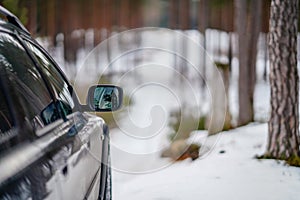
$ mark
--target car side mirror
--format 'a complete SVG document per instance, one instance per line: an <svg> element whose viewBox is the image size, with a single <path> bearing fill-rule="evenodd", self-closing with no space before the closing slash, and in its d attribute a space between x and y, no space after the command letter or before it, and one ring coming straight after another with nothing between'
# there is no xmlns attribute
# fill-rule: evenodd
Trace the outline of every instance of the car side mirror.
<svg viewBox="0 0 300 200"><path fill-rule="evenodd" d="M120 87L112 85L96 85L90 87L88 92L87 103L89 107L92 111L101 112L106 112L115 111L121 108L123 99L123 91Z"/></svg>

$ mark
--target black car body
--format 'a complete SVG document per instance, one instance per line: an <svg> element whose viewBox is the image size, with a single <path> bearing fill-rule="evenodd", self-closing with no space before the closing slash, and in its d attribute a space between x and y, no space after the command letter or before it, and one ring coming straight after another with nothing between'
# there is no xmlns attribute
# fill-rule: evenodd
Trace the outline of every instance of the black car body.
<svg viewBox="0 0 300 200"><path fill-rule="evenodd" d="M103 119L85 111L112 111L118 109L122 102L122 90L115 86L93 86L88 93L88 105L81 105L72 87L58 66L42 47L34 40L14 15L0 6L0 12L5 21L0 19L0 199L111 199L111 179L108 128ZM102 90L108 88L110 92L115 90L119 100L106 105L114 103L114 107L107 107L102 110L93 104L97 88ZM97 99L98 104L102 99ZM105 100L113 101L109 98Z"/></svg>

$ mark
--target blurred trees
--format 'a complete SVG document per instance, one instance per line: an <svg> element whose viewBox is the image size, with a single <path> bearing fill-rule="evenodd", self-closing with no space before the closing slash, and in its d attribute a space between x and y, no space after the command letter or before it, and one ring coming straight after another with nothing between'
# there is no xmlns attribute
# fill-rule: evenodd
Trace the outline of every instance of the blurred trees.
<svg viewBox="0 0 300 200"><path fill-rule="evenodd" d="M1 4L8 8L20 17L25 16L29 19L24 21L31 33L48 36L52 34L67 32L71 30L92 28L99 29L103 28L113 30L128 28L128 29L146 26L159 26L163 24L169 24L168 28L175 29L198 29L202 30L208 28L217 29L232 33L234 29L234 0L154 0L64 0L0 0ZM266 32L268 25L268 12L269 0L262 2L264 9L264 14L261 19L263 24L263 31ZM154 10L148 11L152 4L158 7ZM164 4L170 12L165 12ZM154 21L159 17L160 22ZM162 22L169 19L169 23Z"/></svg>
<svg viewBox="0 0 300 200"><path fill-rule="evenodd" d="M144 0L78 0L46 0L2 0L0 3L18 16L34 36L47 36L53 46L56 46L56 38L58 34L62 33L64 37L65 61L74 62L76 58L76 51L84 46L85 37L80 30L85 30L92 29L94 38L93 45L95 46L102 41L109 37L112 31L118 31L142 26L142 9L144 4ZM77 30L76 34L73 33Z"/></svg>
<svg viewBox="0 0 300 200"><path fill-rule="evenodd" d="M62 40L64 48L64 57L66 61L71 63L76 61L77 51L81 48L90 49L109 37L115 32L141 27L166 25L168 28L182 30L198 30L201 34L200 41L205 50L208 50L217 64L229 66L224 77L230 78L232 58L235 57L239 59L239 116L238 125L244 125L254 120L253 101L253 97L255 85L257 45L259 34L261 32L267 33L269 24L269 14L270 0L178 0L46 0L0 0L1 4L8 8L23 20L30 32L35 36L47 36L50 41L50 46L56 46L58 42L58 38ZM188 57L188 48L185 41L183 40L173 45L185 56ZM207 64L205 55L198 55L202 59L199 65L204 78L209 70ZM175 57L175 66L184 74L187 67L182 61L178 62ZM219 35L215 38L209 38L207 34L208 29L216 29ZM207 47L212 47L216 39L219 43L217 49L207 49ZM221 36L222 33L226 33L230 37L224 41ZM108 61L110 58L110 44L107 43ZM224 43L228 44L228 50L221 49ZM88 40L87 32L91 33L92 41ZM235 35L239 35L238 43L235 40ZM228 61L218 59L225 56ZM224 81L229 84L229 80ZM239 49L237 52L233 50Z"/></svg>
<svg viewBox="0 0 300 200"><path fill-rule="evenodd" d="M65 41L65 45L71 49L76 48L81 45L80 42L72 39L71 34L74 30L81 30L94 29L94 43L95 45L107 38L110 32L147 26L158 26L162 24L169 24L168 28L185 30L190 29L198 29L204 34L206 29L209 28L230 32L234 32L234 0L199 0L195 1L189 0L75 0L14 0L0 0L1 4L8 8L24 20L23 22L27 25L29 31L35 35L48 36L52 39L53 45L56 45L56 36L60 33L65 34L65 39L70 41ZM266 31L268 17L268 13L267 9L261 19L263 24L263 31ZM152 4L156 6L161 6L165 5L169 10L169 12L162 8L158 8L149 10ZM72 60L74 57L66 52L66 60ZM260 1L264 6L268 4L269 1ZM169 19L169 23L163 23L165 19ZM157 18L161 22L155 22ZM204 46L206 45L204 40Z"/></svg>
<svg viewBox="0 0 300 200"><path fill-rule="evenodd" d="M297 66L297 38L299 6L299 0L294 0L282 1L272 0L270 23L269 46L270 70L271 100L271 115L269 123L269 135L268 148L265 157L286 160L291 164L300 166L299 133L299 98L298 94L299 88L299 80Z"/></svg>
<svg viewBox="0 0 300 200"><path fill-rule="evenodd" d="M3 0L2 5L3 3L3 6L10 10L13 13L20 19L23 24L27 24L28 20L27 13L28 11L26 7L24 7L24 4L20 3L19 0Z"/></svg>

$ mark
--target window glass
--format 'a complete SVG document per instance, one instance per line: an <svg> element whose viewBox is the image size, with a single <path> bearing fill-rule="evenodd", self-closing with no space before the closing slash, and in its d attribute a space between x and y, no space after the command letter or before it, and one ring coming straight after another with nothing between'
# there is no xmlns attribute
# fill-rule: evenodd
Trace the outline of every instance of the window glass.
<svg viewBox="0 0 300 200"><path fill-rule="evenodd" d="M6 100L2 90L0 90L0 138L4 137L4 133L13 128L14 124L11 114L9 110L9 107Z"/></svg>
<svg viewBox="0 0 300 200"><path fill-rule="evenodd" d="M33 53L39 63L42 67L42 69L48 78L56 94L57 99L59 99L61 103L62 106L61 106L65 114L69 114L72 113L72 108L74 108L74 103L71 95L68 89L68 85L64 80L60 73L56 68L54 63L37 47L29 42L26 42L29 48Z"/></svg>
<svg viewBox="0 0 300 200"><path fill-rule="evenodd" d="M11 141L18 136L18 130L11 114L7 99L6 98L2 89L1 87L0 92L0 153L5 150L10 148L10 147L14 145Z"/></svg>
<svg viewBox="0 0 300 200"><path fill-rule="evenodd" d="M16 105L20 104L25 114L27 119L23 119L31 122L35 129L38 129L58 119L56 110L54 108L49 115L52 119L45 119L41 114L43 110L51 105L52 99L46 86L39 72L34 65L32 61L25 50L14 37L5 33L0 33L0 57L1 77L4 76L7 81L7 85L10 90L10 95L12 100L19 103L15 104Z"/></svg>

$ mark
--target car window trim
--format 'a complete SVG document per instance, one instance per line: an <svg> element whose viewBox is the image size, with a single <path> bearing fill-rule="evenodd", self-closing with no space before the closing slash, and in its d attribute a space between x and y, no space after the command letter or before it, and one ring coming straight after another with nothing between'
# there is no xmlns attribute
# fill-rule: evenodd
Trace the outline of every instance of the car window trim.
<svg viewBox="0 0 300 200"><path fill-rule="evenodd" d="M59 101L56 97L47 77L44 73L41 67L38 63L38 62L23 40L23 39L16 30L14 32L15 36L19 42L25 50L27 54L31 60L41 76L41 77L43 80L49 93L51 98L55 104L55 106L58 111L60 118L64 120L62 121L68 121L66 116L63 113L61 109L61 108L57 102Z"/></svg>
<svg viewBox="0 0 300 200"><path fill-rule="evenodd" d="M72 97L73 93L73 89L65 75L61 69L55 61L43 47L42 47L35 41L23 36L23 40L24 40L32 45L44 55L51 63L66 84L67 85L67 89L71 97ZM73 97L72 100L75 107L75 102ZM29 45L27 44L26 44L27 46Z"/></svg>
<svg viewBox="0 0 300 200"><path fill-rule="evenodd" d="M50 56L48 52L35 41L25 35L24 37L24 35L20 35L21 38L26 41L33 45L45 55L47 59L49 59L52 63L63 79L68 85L68 89L71 86L68 80L63 72L54 59ZM70 91L69 91L70 93L72 92Z"/></svg>
<svg viewBox="0 0 300 200"><path fill-rule="evenodd" d="M0 77L0 86L4 94L5 100L8 106L10 114L11 114L12 119L14 122L15 127L21 127L23 123L21 119L20 114L16 109L14 103L13 105L14 100L12 98L10 94L9 96L9 90L8 86L3 79L3 77ZM0 29L0 33L6 34L12 37L18 41L19 43L19 38L18 40L14 32L7 30ZM1 68L0 70L2 70Z"/></svg>
<svg viewBox="0 0 300 200"><path fill-rule="evenodd" d="M26 41L33 45L43 53L52 63L63 79L66 83L67 83L69 92L72 98L74 103L74 107L73 110L80 111L82 110L82 106L80 102L76 92L75 91L64 73L56 62L42 46L34 40L32 40L29 36L21 34L23 35L20 35L21 38ZM27 44L23 44L26 45L27 48Z"/></svg>

